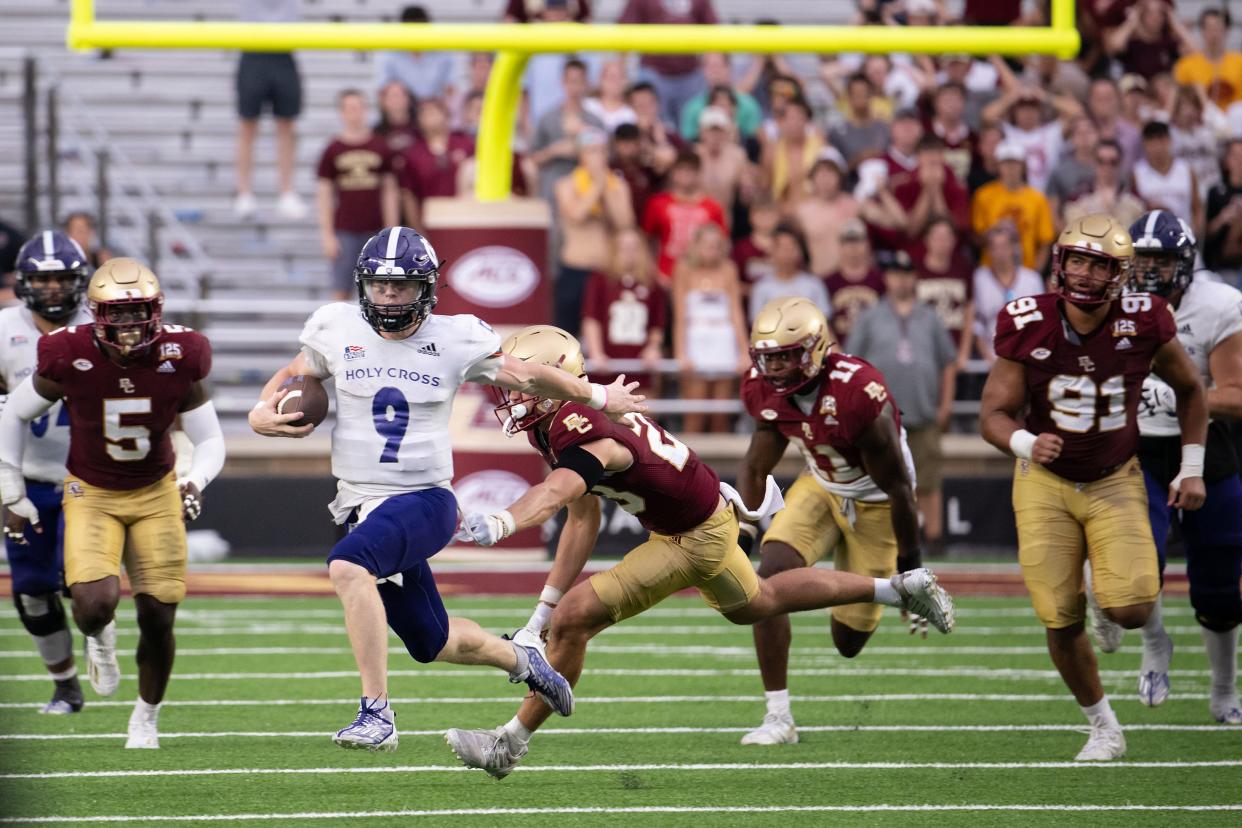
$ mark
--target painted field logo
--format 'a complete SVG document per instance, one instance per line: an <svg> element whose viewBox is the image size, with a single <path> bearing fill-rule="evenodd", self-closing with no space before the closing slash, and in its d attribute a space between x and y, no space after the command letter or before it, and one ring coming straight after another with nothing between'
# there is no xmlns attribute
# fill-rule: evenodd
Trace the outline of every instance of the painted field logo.
<svg viewBox="0 0 1242 828"><path fill-rule="evenodd" d="M470 302L487 307L507 307L521 302L531 295L538 283L540 276L538 270L529 257L514 248L502 246L486 246L472 251L461 258L453 265L448 274L448 284Z"/></svg>
<svg viewBox="0 0 1242 828"><path fill-rule="evenodd" d="M489 513L507 508L530 488L528 481L516 474L504 470L490 469L469 474L452 485L463 513L481 512Z"/></svg>

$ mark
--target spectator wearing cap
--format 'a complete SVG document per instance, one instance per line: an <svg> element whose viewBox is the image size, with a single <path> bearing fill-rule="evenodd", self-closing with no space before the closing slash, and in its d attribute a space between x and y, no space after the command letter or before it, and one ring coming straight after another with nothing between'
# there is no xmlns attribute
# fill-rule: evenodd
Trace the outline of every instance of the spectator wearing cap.
<svg viewBox="0 0 1242 828"><path fill-rule="evenodd" d="M765 143L760 161L760 173L762 183L774 199L792 209L809 191L809 170L826 145L817 128L813 126L810 105L802 98L788 102L780 119L776 140Z"/></svg>
<svg viewBox="0 0 1242 828"><path fill-rule="evenodd" d="M460 73L459 54L445 51L381 51L376 55L374 89L380 89L393 80L399 81L419 100L434 98L448 100L453 97L455 80ZM400 22L416 24L432 22L425 6L411 5L403 8L400 15Z"/></svg>
<svg viewBox="0 0 1242 828"><path fill-rule="evenodd" d="M1139 0L1125 9L1125 20L1119 25L1106 32L1103 39L1105 50L1118 61L1125 72L1139 74L1150 81L1158 74L1172 71L1181 54L1192 52L1195 47L1192 37L1178 18L1171 0Z"/></svg>
<svg viewBox="0 0 1242 828"><path fill-rule="evenodd" d="M966 99L966 89L959 83L950 82L937 86L932 96L932 114L925 126L925 133L935 135L944 145L944 160L954 174L959 184L965 186L975 152L976 137L964 119Z"/></svg>
<svg viewBox="0 0 1242 828"><path fill-rule="evenodd" d="M1051 244L1055 238L1055 229L1049 202L1042 192L1024 182L1025 156L1021 147L1005 142L997 150L999 179L981 187L975 194L971 208L971 223L977 236L981 239L992 226L1003 219L1011 220L1017 228L1023 265L1040 272L1044 270L1048 262Z"/></svg>
<svg viewBox="0 0 1242 828"><path fill-rule="evenodd" d="M832 304L823 280L807 272L809 256L804 236L794 223L782 222L774 229L772 247L769 258L771 269L752 286L750 298L750 317L752 321L761 309L769 302L775 299L789 297L800 297L808 299L824 312L825 316L832 318Z"/></svg>
<svg viewBox="0 0 1242 828"><path fill-rule="evenodd" d="M1193 85L1203 90L1208 99L1224 110L1234 103L1242 101L1242 53L1227 50L1227 39L1231 20L1224 9L1208 7L1199 14L1198 25L1203 48L1186 54L1178 60L1173 69L1173 78L1178 84Z"/></svg>
<svg viewBox="0 0 1242 828"><path fill-rule="evenodd" d="M589 97L583 102L585 110L600 120L610 135L623 123L631 124L637 122L637 116L627 102L626 93L628 82L624 59L616 58L605 62L601 67L595 96Z"/></svg>
<svg viewBox="0 0 1242 828"><path fill-rule="evenodd" d="M1130 226L1147 209L1142 201L1128 191L1122 178L1121 167L1124 154L1118 143L1110 139L1103 139L1097 143L1094 153L1094 177L1091 189L1085 194L1066 205L1063 210L1064 220L1067 223L1087 215L1102 213L1108 214L1124 226Z"/></svg>
<svg viewBox="0 0 1242 828"><path fill-rule="evenodd" d="M1064 154L1051 173L1046 189L1046 193L1056 226L1060 227L1063 207L1091 190L1095 179L1095 152L1099 136L1094 124L1087 116L1083 115L1074 119L1071 125L1070 140L1071 152Z"/></svg>
<svg viewBox="0 0 1242 828"><path fill-rule="evenodd" d="M1150 92L1147 81L1138 75L1130 74L1122 77L1118 85L1121 95L1121 118L1136 129L1141 129L1142 125L1151 120L1155 120L1156 104Z"/></svg>
<svg viewBox="0 0 1242 828"><path fill-rule="evenodd" d="M749 208L749 220L750 234L736 241L732 250L732 258L737 267L741 279L743 295L748 295L752 285L771 271L770 257L774 238L774 232L780 221L780 210L777 204L763 193L758 193Z"/></svg>
<svg viewBox="0 0 1242 828"><path fill-rule="evenodd" d="M1018 298L1045 293L1045 282L1038 273L1022 265L1022 249L1018 232L1012 221L1005 219L992 226L983 238L984 252L988 263L980 265L975 271L973 281L975 339L980 353L991 364L996 357L993 345L997 316L1004 306Z"/></svg>
<svg viewBox="0 0 1242 828"><path fill-rule="evenodd" d="M920 141L916 154L917 165L914 176L893 190L894 198L906 213L906 224L900 231L899 245L907 249L920 237L928 221L934 216L946 216L952 220L959 232L965 233L970 227L970 197L945 162L943 141L935 135L925 135Z"/></svg>
<svg viewBox="0 0 1242 828"><path fill-rule="evenodd" d="M1119 86L1112 78L1098 78L1092 79L1087 102L1087 112L1095 124L1101 140L1113 140L1121 147L1123 154L1122 174L1127 176L1142 153L1140 128L1126 121L1122 116L1122 98Z"/></svg>
<svg viewBox="0 0 1242 828"><path fill-rule="evenodd" d="M404 154L404 159L398 170L402 191L403 211L412 227L423 226L423 205L429 197L456 197L459 171L463 163L475 154L474 140L465 133L450 129L450 119L448 107L440 98L432 98L419 101L417 112L420 136Z"/></svg>
<svg viewBox="0 0 1242 828"><path fill-rule="evenodd" d="M882 155L889 144L889 124L874 113L872 106L874 91L871 83L865 75L857 72L847 78L843 95L838 97L842 117L833 125L829 133L829 140L845 159L850 170L854 170L866 159Z"/></svg>
<svg viewBox="0 0 1242 828"><path fill-rule="evenodd" d="M916 488L925 539L933 550L943 545L941 436L950 423L957 371L957 349L933 308L919 301L917 273L907 252L892 251L883 261L885 295L876 305L858 317L845 344L846 351L873 363L883 374L900 412L915 469Z"/></svg>
<svg viewBox="0 0 1242 828"><path fill-rule="evenodd" d="M1201 235L1204 224L1204 213L1195 175L1190 165L1184 160L1175 157L1172 152L1172 141L1169 126L1162 122L1154 121L1145 125L1142 134L1144 157L1135 164L1133 176L1134 193L1152 209L1164 209L1187 221L1197 236Z"/></svg>
<svg viewBox="0 0 1242 828"><path fill-rule="evenodd" d="M957 351L958 370L963 370L972 353L973 343L973 265L970 258L963 250L959 235L952 221L945 216L937 216L930 221L914 256L918 279L918 299L933 308L953 340Z"/></svg>
<svg viewBox="0 0 1242 828"><path fill-rule="evenodd" d="M1038 87L1024 85L1016 81L1006 67L1000 75L1008 82L1004 94L984 109L983 116L986 120L1001 124L1006 142L1022 149L1027 167L1027 179L1032 187L1042 193L1045 188L1053 165L1061 154L1067 122L1082 112L1082 106L1074 99L1064 95L1051 94ZM1056 116L1050 120L1044 120L1044 104L1050 105ZM998 59L998 65L1005 66Z"/></svg>
<svg viewBox="0 0 1242 828"><path fill-rule="evenodd" d="M547 112L538 120L532 145L531 159L538 169L538 194L543 199L553 201L556 182L570 173L577 165L578 157L577 136L587 127L603 130L603 123L585 110L583 105L587 90L587 68L581 61L571 59L565 63L562 73L563 99L558 107Z"/></svg>
<svg viewBox="0 0 1242 828"><path fill-rule="evenodd" d="M1226 143L1222 165L1222 179L1210 191L1207 199L1206 218L1207 222L1203 253L1206 265L1235 287L1242 283L1242 138L1233 138Z"/></svg>
<svg viewBox="0 0 1242 828"><path fill-rule="evenodd" d="M614 131L612 146L611 166L626 182L630 192L634 215L640 218L644 213L648 199L657 191L662 176L650 165L650 159L645 156L639 128L634 124L622 124Z"/></svg>
<svg viewBox="0 0 1242 828"><path fill-rule="evenodd" d="M700 119L700 139L694 147L702 163L702 179L705 192L722 206L727 220L731 225L736 201L744 205L752 199L757 183L755 171L744 150L737 142L734 122L728 113L717 107L707 107L702 111Z"/></svg>
<svg viewBox="0 0 1242 828"><path fill-rule="evenodd" d="M834 311L833 317L830 321L838 341L844 341L849 334L853 321L862 313L874 305L884 293L884 283L881 271L875 267L866 226L860 219L846 222L839 231L840 247L839 268L824 280Z"/></svg>
<svg viewBox="0 0 1242 828"><path fill-rule="evenodd" d="M704 82L697 56L688 54L644 54L640 60L639 76L656 86L663 108L663 119L676 125L682 106L703 90ZM628 0L617 21L622 24L686 24L715 25L718 19L711 0L682 0L672 3L661 0Z"/></svg>
<svg viewBox="0 0 1242 828"><path fill-rule="evenodd" d="M669 173L667 189L652 196L647 202L641 224L643 231L656 241L658 248L657 268L664 285L671 281L674 264L685 252L699 225L714 223L727 232L727 226L722 207L703 191L701 174L702 162L694 151L687 151L680 154Z"/></svg>
<svg viewBox="0 0 1242 828"><path fill-rule="evenodd" d="M682 108L679 122L681 135L684 139L692 141L698 138L702 112L709 104L709 98L714 96L719 88L723 87L731 91L734 101L736 127L743 138L753 137L762 125L763 114L759 104L753 96L738 89L733 80L731 58L727 53L709 52L702 55L701 68L707 89L690 98Z"/></svg>
<svg viewBox="0 0 1242 828"><path fill-rule="evenodd" d="M844 186L846 180L845 163L835 149L829 147L824 150L811 168L810 175L811 190L809 195L795 206L794 215L808 241L810 250L810 270L818 276L824 277L837 270L839 262L839 236L831 230L859 217L860 204Z"/></svg>
<svg viewBox="0 0 1242 828"><path fill-rule="evenodd" d="M616 233L635 226L629 192L624 180L608 167L608 136L600 130L588 129L578 134L578 165L566 176L556 183L555 194L562 239L554 305L554 324L576 335L579 329L585 285L592 272L606 270Z"/></svg>

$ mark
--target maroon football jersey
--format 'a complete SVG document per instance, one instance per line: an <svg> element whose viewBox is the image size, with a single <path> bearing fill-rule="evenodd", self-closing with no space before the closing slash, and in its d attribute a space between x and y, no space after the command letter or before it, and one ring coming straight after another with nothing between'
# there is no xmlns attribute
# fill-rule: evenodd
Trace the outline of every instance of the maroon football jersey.
<svg viewBox="0 0 1242 828"><path fill-rule="evenodd" d="M96 487L114 490L132 490L158 481L174 468L175 459L169 432L193 385L210 372L211 356L209 341L197 332L177 325L164 325L161 337L136 360L124 367L115 363L101 350L89 325L62 328L39 339L37 373L61 386L70 420L70 445L67 463L69 473Z"/></svg>
<svg viewBox="0 0 1242 828"><path fill-rule="evenodd" d="M644 415L629 414L622 423L614 423L603 413L583 404L570 402L559 408L546 434L537 428L528 432L530 442L553 468L559 456L570 447L610 438L625 446L634 457L633 465L622 471L608 472L590 492L614 501L637 518L647 530L666 535L680 534L702 523L715 512L720 496L718 475L689 448Z"/></svg>
<svg viewBox="0 0 1242 828"><path fill-rule="evenodd" d="M772 424L802 452L809 466L823 483L841 496L872 500L883 499L883 494L866 473L856 444L860 435L881 413L890 396L883 374L866 361L848 354L828 353L818 383L812 385L813 395L780 395L753 368L742 382L742 398L750 415L758 421ZM807 414L797 403L799 397L813 401ZM894 406L894 417L900 430L900 416Z"/></svg>
<svg viewBox="0 0 1242 828"><path fill-rule="evenodd" d="M1095 331L1085 335L1076 333L1062 315L1062 299L1054 293L1020 298L1009 303L998 315L995 343L996 354L1024 366L1029 408L1024 427L1033 433L1055 432L1065 440L1062 454L1046 468L1073 482L1090 482L1105 477L1136 453L1139 435L1137 413L1143 380L1150 372L1154 353L1177 333L1172 309L1162 298L1138 292L1113 302L1105 319Z"/></svg>

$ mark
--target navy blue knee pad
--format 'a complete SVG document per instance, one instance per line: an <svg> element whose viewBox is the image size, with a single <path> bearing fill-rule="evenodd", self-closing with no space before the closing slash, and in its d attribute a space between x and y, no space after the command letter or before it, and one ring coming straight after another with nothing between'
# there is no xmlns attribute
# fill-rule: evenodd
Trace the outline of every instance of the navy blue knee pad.
<svg viewBox="0 0 1242 828"><path fill-rule="evenodd" d="M439 655L447 641L449 628L448 616L428 565L423 563L401 573L401 585L387 580L377 585L385 610L389 626L401 639L412 658L421 663L431 663Z"/></svg>

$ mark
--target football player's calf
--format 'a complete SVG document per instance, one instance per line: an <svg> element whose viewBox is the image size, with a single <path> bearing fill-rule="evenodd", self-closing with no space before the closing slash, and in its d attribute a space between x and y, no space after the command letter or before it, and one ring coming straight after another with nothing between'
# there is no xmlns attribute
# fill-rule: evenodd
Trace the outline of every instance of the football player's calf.
<svg viewBox="0 0 1242 828"><path fill-rule="evenodd" d="M54 697L41 709L42 713L57 714L75 713L82 709L84 701L72 653L72 637L60 597L56 592L39 595L16 594L14 598L18 613L23 625L30 634L55 684Z"/></svg>

